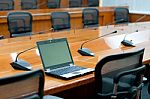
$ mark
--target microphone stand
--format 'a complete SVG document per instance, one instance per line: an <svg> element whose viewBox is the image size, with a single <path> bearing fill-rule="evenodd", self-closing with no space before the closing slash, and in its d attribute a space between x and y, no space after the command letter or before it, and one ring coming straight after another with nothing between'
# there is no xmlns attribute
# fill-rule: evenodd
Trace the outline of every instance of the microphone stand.
<svg viewBox="0 0 150 99"><path fill-rule="evenodd" d="M147 15L143 15L142 17L138 18L135 22L136 26L137 25L137 21L138 22L145 18ZM138 29L135 31L138 32Z"/></svg>
<svg viewBox="0 0 150 99"><path fill-rule="evenodd" d="M33 35L42 34L44 34L46 32L53 31L53 28L48 29L50 30L46 30L35 32L29 35L30 36L30 40L31 40Z"/></svg>
<svg viewBox="0 0 150 99"><path fill-rule="evenodd" d="M125 40L125 39L127 35L128 34L126 34L123 39L123 41L121 41L121 45L122 44L125 46L131 47L135 47L135 44L134 46L132 40L128 41L130 40Z"/></svg>
<svg viewBox="0 0 150 99"><path fill-rule="evenodd" d="M46 32L53 31L53 28L48 29L50 30L38 31L40 32L36 32L32 35L41 34L42 34Z"/></svg>
<svg viewBox="0 0 150 99"><path fill-rule="evenodd" d="M35 46L33 47L32 47L23 51L22 51L19 53L18 53L14 62L10 63L11 65L14 69L25 70L31 70L32 69L31 65L27 62L21 59L18 59L19 55L20 55L25 52L35 48L37 47Z"/></svg>
<svg viewBox="0 0 150 99"><path fill-rule="evenodd" d="M96 38L86 41L81 44L81 48L79 50L78 48L78 53L79 53L83 56L95 56L95 54L87 48L83 48L84 44L88 43L89 42L100 38L111 34L117 33L117 31L113 31L113 32L106 34Z"/></svg>
<svg viewBox="0 0 150 99"><path fill-rule="evenodd" d="M108 25L111 25L117 23L125 21L123 20L125 19L121 19L114 21L108 24L106 24L106 25L108 29Z"/></svg>
<svg viewBox="0 0 150 99"><path fill-rule="evenodd" d="M135 47L135 45L133 45L132 39L131 41L127 40L125 40L125 39L127 35L128 34L126 34L123 39L123 41L121 41L121 45L122 44L125 46L131 47ZM135 24L140 21L148 15L143 15L142 17L138 18L135 22ZM137 30L134 32L138 32L138 28Z"/></svg>

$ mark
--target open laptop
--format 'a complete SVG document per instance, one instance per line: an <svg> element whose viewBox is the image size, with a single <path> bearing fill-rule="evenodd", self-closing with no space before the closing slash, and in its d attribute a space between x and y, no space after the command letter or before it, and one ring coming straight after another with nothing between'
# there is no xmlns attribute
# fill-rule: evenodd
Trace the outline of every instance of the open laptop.
<svg viewBox="0 0 150 99"><path fill-rule="evenodd" d="M46 74L49 75L55 76L58 77L65 79L69 79L77 76L85 74L90 73L95 70L92 68L87 68L79 66L75 66L73 61L72 57L67 40L66 38L61 38L59 39L54 39L50 40L38 41L37 44L41 58L44 69Z"/></svg>

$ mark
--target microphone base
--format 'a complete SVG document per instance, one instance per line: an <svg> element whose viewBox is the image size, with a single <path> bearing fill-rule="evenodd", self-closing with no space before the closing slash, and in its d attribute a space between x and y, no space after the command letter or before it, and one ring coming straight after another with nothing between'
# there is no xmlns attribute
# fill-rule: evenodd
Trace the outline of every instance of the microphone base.
<svg viewBox="0 0 150 99"><path fill-rule="evenodd" d="M135 45L133 45L132 41L126 40L124 40L120 43L123 44L125 46L131 47L135 47Z"/></svg>
<svg viewBox="0 0 150 99"><path fill-rule="evenodd" d="M10 63L11 65L14 69L23 70L28 70L26 71L32 70L32 69L31 65L27 62L23 60L19 59L18 58L17 62L14 62Z"/></svg>
<svg viewBox="0 0 150 99"><path fill-rule="evenodd" d="M95 54L87 48L83 48L81 49L82 48L78 49L78 53L79 53L83 56L95 56Z"/></svg>

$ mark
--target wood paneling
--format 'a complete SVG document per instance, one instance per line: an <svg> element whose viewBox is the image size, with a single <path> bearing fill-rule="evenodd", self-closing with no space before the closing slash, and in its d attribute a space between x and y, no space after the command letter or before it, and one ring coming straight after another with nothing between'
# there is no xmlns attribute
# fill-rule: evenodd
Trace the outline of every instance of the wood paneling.
<svg viewBox="0 0 150 99"><path fill-rule="evenodd" d="M142 14L130 13L130 22L141 22L150 21L150 15L148 14Z"/></svg>

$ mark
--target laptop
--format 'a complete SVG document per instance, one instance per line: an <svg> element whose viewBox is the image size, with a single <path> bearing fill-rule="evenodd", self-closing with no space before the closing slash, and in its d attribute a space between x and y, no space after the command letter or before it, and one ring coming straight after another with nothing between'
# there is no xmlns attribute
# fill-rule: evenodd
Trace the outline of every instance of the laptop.
<svg viewBox="0 0 150 99"><path fill-rule="evenodd" d="M54 39L50 40L38 41L37 44L39 52L44 69L46 74L49 75L50 75L64 79L68 79L85 74L93 72L95 70L92 68L87 68L79 66L76 66L73 61L73 60L69 47L68 43L66 38L62 38L58 39Z"/></svg>

